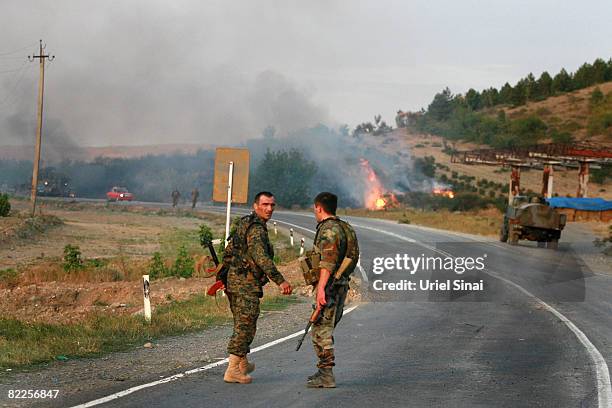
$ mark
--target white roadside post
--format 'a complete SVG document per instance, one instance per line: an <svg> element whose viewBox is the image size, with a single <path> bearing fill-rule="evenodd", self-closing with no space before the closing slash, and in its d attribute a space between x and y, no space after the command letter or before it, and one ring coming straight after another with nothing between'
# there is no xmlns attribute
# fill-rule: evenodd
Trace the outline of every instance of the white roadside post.
<svg viewBox="0 0 612 408"><path fill-rule="evenodd" d="M305 250L304 245L305 247L305 241L303 237L301 238L300 247L300 256L302 256L303 255Z"/></svg>
<svg viewBox="0 0 612 408"><path fill-rule="evenodd" d="M273 222L274 228L275 237L278 233L277 228L277 222L275 221Z"/></svg>
<svg viewBox="0 0 612 408"><path fill-rule="evenodd" d="M151 322L151 313L150 294L150 290L149 275L143 275L143 285L144 307L144 315L145 319L147 322Z"/></svg>
<svg viewBox="0 0 612 408"><path fill-rule="evenodd" d="M290 228L290 246L293 247L294 245L294 239L293 232L293 228Z"/></svg>
<svg viewBox="0 0 612 408"><path fill-rule="evenodd" d="M231 211L232 193L233 169L234 165L233 161L229 161L229 173L228 182L227 201L226 218L225 235L225 248L228 244L228 240L230 229L230 215Z"/></svg>

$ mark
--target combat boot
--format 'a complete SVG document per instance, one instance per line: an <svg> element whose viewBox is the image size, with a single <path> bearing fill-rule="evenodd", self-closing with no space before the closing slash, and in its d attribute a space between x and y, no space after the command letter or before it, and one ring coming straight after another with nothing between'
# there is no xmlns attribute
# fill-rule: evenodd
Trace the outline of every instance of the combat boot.
<svg viewBox="0 0 612 408"><path fill-rule="evenodd" d="M336 388L335 378L331 367L329 368L319 368L319 371L313 375L309 377L307 383L307 387L312 388Z"/></svg>
<svg viewBox="0 0 612 408"><path fill-rule="evenodd" d="M252 379L249 375L242 372L240 368L240 363L246 357L241 357L236 355L230 354L229 359L229 363L226 371L224 375L224 381L230 383L237 383L246 384L251 383Z"/></svg>
<svg viewBox="0 0 612 408"><path fill-rule="evenodd" d="M248 374L254 371L255 369L255 364L248 361L246 354L243 359L242 358L239 364L240 371L244 374Z"/></svg>

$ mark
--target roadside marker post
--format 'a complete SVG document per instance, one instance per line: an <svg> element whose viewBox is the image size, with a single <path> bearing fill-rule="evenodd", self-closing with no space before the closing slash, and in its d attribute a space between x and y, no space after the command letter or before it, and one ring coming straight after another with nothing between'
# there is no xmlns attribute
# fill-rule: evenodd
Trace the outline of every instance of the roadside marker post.
<svg viewBox="0 0 612 408"><path fill-rule="evenodd" d="M303 255L305 250L304 245L305 247L305 241L303 237L301 238L300 247L300 256L302 256Z"/></svg>
<svg viewBox="0 0 612 408"><path fill-rule="evenodd" d="M144 316L146 321L150 323L151 321L151 315L150 292L150 288L149 275L143 275L143 286L144 308Z"/></svg>
<svg viewBox="0 0 612 408"><path fill-rule="evenodd" d="M293 228L290 228L290 246L293 247L294 245L294 239L293 232Z"/></svg>

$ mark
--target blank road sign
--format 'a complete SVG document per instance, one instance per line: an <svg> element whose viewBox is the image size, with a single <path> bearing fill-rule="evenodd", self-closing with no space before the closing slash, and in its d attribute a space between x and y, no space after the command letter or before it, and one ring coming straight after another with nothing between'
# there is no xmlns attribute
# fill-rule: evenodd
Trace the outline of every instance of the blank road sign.
<svg viewBox="0 0 612 408"><path fill-rule="evenodd" d="M213 201L220 202L227 202L227 195L229 179L229 163L234 162L233 172L232 199L232 203L247 203L248 199L249 160L249 150L237 148L217 148L216 151L214 173Z"/></svg>

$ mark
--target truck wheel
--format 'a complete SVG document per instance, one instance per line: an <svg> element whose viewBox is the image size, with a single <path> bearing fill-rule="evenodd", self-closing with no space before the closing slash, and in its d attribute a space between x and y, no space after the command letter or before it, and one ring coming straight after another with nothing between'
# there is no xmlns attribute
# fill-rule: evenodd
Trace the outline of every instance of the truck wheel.
<svg viewBox="0 0 612 408"><path fill-rule="evenodd" d="M500 236L499 238L501 242L507 242L508 238L508 232L504 225L502 228L500 232Z"/></svg>
<svg viewBox="0 0 612 408"><path fill-rule="evenodd" d="M558 240L554 240L547 242L547 247L550 249L554 249L554 250L558 249Z"/></svg>
<svg viewBox="0 0 612 408"><path fill-rule="evenodd" d="M514 231L514 227L512 226L510 226L508 234L508 243L511 245L518 245L518 238L519 240L518 232Z"/></svg>

